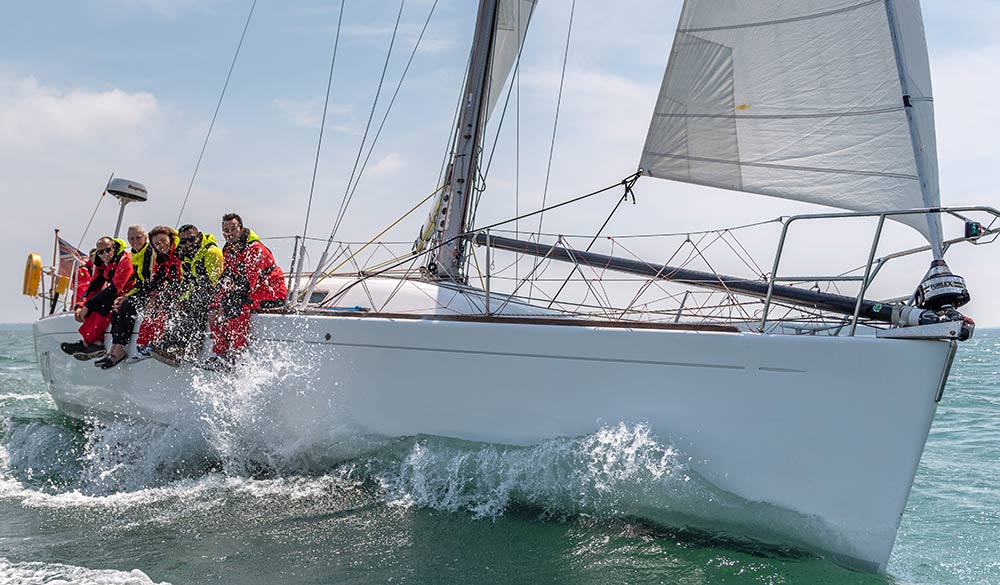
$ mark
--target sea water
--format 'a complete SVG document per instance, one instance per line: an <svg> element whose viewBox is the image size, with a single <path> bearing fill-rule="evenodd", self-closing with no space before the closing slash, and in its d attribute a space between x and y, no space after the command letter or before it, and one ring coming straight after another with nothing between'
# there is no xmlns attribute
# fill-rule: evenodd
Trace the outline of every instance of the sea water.
<svg viewBox="0 0 1000 585"><path fill-rule="evenodd" d="M607 424L592 435L521 448L470 443L435 437L414 437L383 444L363 458L337 463L305 445L287 445L252 428L256 419L244 393L265 387L274 375L295 375L294 369L261 368L237 385L204 385L206 415L167 427L133 422L89 427L61 416L46 393L36 366L30 329L0 328L0 583L286 583L897 583L1000 583L1000 331L981 331L961 347L920 464L886 576L856 573L793 546L763 544L725 528L727 517L755 517L778 523L796 522L796 517L759 509L715 489L691 470L683 451L662 442L640 422ZM642 509L651 502L678 514L718 515L719 530L686 530L681 522L652 522Z"/></svg>

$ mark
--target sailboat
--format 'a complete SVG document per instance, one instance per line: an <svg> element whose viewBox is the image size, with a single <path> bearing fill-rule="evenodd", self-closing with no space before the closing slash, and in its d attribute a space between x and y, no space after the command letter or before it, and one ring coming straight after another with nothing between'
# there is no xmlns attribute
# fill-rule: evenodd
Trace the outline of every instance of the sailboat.
<svg viewBox="0 0 1000 585"><path fill-rule="evenodd" d="M716 487L745 500L795 514L810 528L740 525L752 537L783 539L861 570L885 572L911 485L959 343L973 335L974 323L958 311L970 298L963 279L950 271L943 256L955 243L984 243L997 234L991 223L1000 213L989 207L942 208L940 201L929 66L918 0L685 1L637 171L619 183L626 193L638 180L663 179L824 205L843 211L785 218L772 270L753 279L573 248L562 240L520 239L474 223L485 128L520 51L537 0L481 0L445 179L413 250L396 263L331 275L326 252L312 276L293 275L288 308L253 315L257 356L298 356L303 375L267 387L268 414L257 423L300 442L338 446L345 458L359 454L373 441L423 434L521 447L554 438L583 436L616 422L640 423L690 456L692 469ZM231 376L147 360L95 376L92 368L61 353L59 344L77 338L72 314L55 312L36 321L34 333L41 373L58 408L72 417L125 417L168 423L199 414L205 403L195 387L206 376ZM534 298L518 286L501 292L491 283L489 254L516 253L539 263L564 262L575 275L587 267L633 275L645 286L662 282L722 292L728 300L750 299L757 309L737 319L638 309L593 313ZM788 226L813 219L863 218L879 222L867 262L851 280L860 288L855 296L799 286L779 271ZM912 280L913 294L893 299L869 299L865 292L889 256L877 256L880 231L891 220L912 227L928 241L918 252L931 254L931 269ZM474 278L475 248L487 254L485 279ZM962 235L947 240L941 218L961 223ZM314 392L296 391L306 378ZM706 519L687 518L696 527Z"/></svg>

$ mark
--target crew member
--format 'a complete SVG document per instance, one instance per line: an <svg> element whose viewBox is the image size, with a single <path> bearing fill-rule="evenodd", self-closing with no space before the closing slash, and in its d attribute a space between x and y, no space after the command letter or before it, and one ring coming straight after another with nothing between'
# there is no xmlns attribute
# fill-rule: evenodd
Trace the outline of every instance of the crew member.
<svg viewBox="0 0 1000 585"><path fill-rule="evenodd" d="M111 318L112 347L110 356L94 365L111 367L121 361L116 359L124 355L139 314L144 309L148 299L153 260L153 252L150 247L147 233L141 224L130 225L127 231L127 239L131 247L131 258L134 275L132 288L116 300ZM106 363L112 360L117 360L112 364Z"/></svg>
<svg viewBox="0 0 1000 585"><path fill-rule="evenodd" d="M193 224L186 224L179 229L180 243L178 248L183 278L183 289L167 325L162 344L153 350L167 363L178 363L183 359L194 360L201 351L208 318L208 308L215 296L217 286L223 271L223 252L212 234L202 233Z"/></svg>
<svg viewBox="0 0 1000 585"><path fill-rule="evenodd" d="M223 250L224 258L224 267L217 294L211 306L209 319L214 342L213 351L217 357L211 364L223 367L232 363L236 353L245 348L249 341L250 313L262 309L284 307L287 294L284 273L277 264L271 252L253 231L245 227L240 216L230 212L222 217L222 230L226 243Z"/></svg>
<svg viewBox="0 0 1000 585"><path fill-rule="evenodd" d="M103 334L108 325L112 309L116 300L132 288L134 276L130 253L126 250L127 245L124 241L106 236L97 241L95 256L95 272L84 296L84 303L74 311L76 320L82 324L79 330L83 341L61 344L61 350L83 361L104 355Z"/></svg>
<svg viewBox="0 0 1000 585"><path fill-rule="evenodd" d="M177 253L179 239L177 230L167 226L158 226L149 233L151 244L155 251L155 259L149 287L149 298L137 338L137 346L145 346L159 341L163 334L168 319L172 314L174 305L182 291L182 282L181 263Z"/></svg>
<svg viewBox="0 0 1000 585"><path fill-rule="evenodd" d="M95 272L95 264L96 248L92 248L89 253L87 260L80 263L77 270L77 277L74 289L74 300L73 302L74 310L83 306L86 299L85 295Z"/></svg>

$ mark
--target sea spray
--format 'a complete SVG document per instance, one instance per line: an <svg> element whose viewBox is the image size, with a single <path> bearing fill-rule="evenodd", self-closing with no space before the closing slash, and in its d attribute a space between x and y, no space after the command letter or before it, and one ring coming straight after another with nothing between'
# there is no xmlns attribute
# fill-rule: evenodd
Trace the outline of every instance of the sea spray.
<svg viewBox="0 0 1000 585"><path fill-rule="evenodd" d="M201 437L185 429L135 421L81 424L82 431L54 422L34 421L24 425L8 420L3 423L3 443L0 447L0 478L17 482L24 487L48 493L78 492L82 494L99 496L165 485L178 479L202 476L212 464Z"/></svg>
<svg viewBox="0 0 1000 585"><path fill-rule="evenodd" d="M396 465L389 464L376 473L390 500L397 505L415 505L450 511L466 510L478 517L498 516L514 501L540 507L550 515L563 516L585 510L600 510L612 514L630 502L640 501L642 493L691 480L687 462L677 451L656 441L647 425L620 423L614 426L604 426L594 433L578 439L552 439L531 447L496 446L430 437L419 437Z"/></svg>
<svg viewBox="0 0 1000 585"><path fill-rule="evenodd" d="M820 520L770 505L745 500L720 489L691 469L692 460L674 446L660 442L645 423L606 424L584 437L552 439L530 447L499 446L435 437L419 437L382 452L367 461L366 474L377 481L389 505L427 508L447 512L468 512L475 518L498 519L513 507L537 510L540 519L564 521L583 516L610 523L630 518L669 527L692 529L721 538L767 545L775 544L803 546L802 542L822 542L836 537Z"/></svg>
<svg viewBox="0 0 1000 585"><path fill-rule="evenodd" d="M227 472L243 473L248 471L247 464L252 461L249 471L258 466L274 467L281 459L281 452L287 443L287 438L277 434L282 427L276 419L281 413L282 401L288 399L290 394L308 392L310 368L308 360L293 360L272 348L262 347L236 364L232 372L197 372L193 378L194 398L197 404L198 421L208 442L220 457Z"/></svg>
<svg viewBox="0 0 1000 585"><path fill-rule="evenodd" d="M318 387L316 382L322 358L307 348L289 352L286 344L261 342L237 362L231 372L198 372L193 379L194 397L199 415L198 423L208 443L218 456L227 473L257 475L308 473L321 472L340 462L374 450L384 443L380 438L368 436L354 426L338 404L340 381L327 381L328 386Z"/></svg>

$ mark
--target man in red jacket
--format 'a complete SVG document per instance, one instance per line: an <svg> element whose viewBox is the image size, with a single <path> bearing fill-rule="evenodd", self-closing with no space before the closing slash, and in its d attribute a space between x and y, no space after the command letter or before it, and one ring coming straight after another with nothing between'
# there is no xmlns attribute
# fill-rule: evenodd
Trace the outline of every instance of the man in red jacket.
<svg viewBox="0 0 1000 585"><path fill-rule="evenodd" d="M272 253L252 230L244 227L241 217L233 212L222 216L222 230L226 243L223 249L224 263L217 294L210 306L210 325L214 342L213 351L217 356L206 365L210 367L225 367L232 364L236 353L245 348L249 342L250 314L261 309L284 307L287 294L284 273L275 261Z"/></svg>
<svg viewBox="0 0 1000 585"><path fill-rule="evenodd" d="M97 241L95 256L95 270L87 290L75 311L76 320L82 324L79 330L83 341L72 343L62 343L61 348L64 352L82 360L86 360L100 357L104 354L103 335L110 321L110 316L115 300L131 289L133 284L134 274L131 258L124 241L105 236Z"/></svg>

